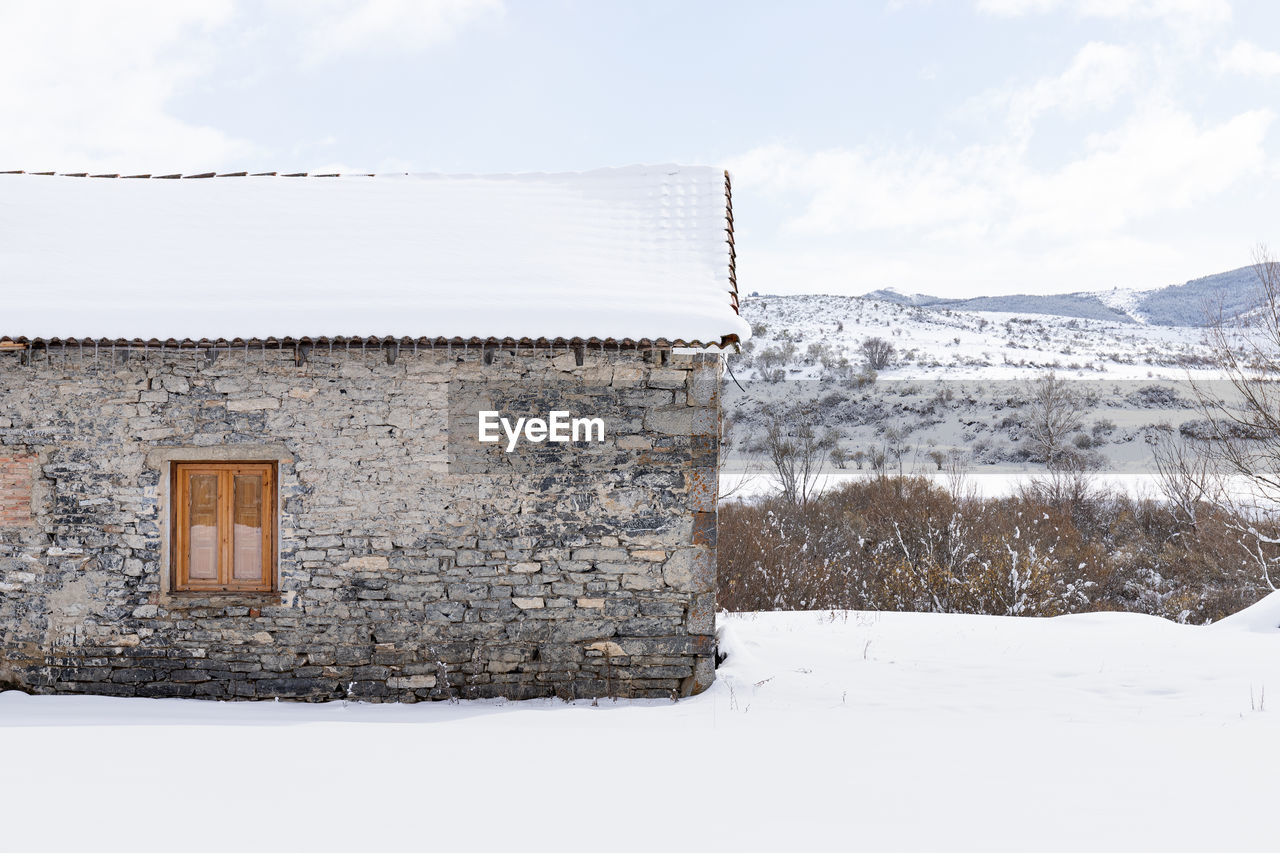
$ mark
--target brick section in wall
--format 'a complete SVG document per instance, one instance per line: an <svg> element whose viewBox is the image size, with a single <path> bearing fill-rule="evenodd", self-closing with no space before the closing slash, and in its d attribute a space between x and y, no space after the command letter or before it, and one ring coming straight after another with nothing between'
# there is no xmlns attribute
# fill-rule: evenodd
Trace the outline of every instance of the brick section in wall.
<svg viewBox="0 0 1280 853"><path fill-rule="evenodd" d="M31 503L32 495L32 486L35 474L36 456L28 454L0 455L0 527L13 527L28 526L33 523Z"/></svg>

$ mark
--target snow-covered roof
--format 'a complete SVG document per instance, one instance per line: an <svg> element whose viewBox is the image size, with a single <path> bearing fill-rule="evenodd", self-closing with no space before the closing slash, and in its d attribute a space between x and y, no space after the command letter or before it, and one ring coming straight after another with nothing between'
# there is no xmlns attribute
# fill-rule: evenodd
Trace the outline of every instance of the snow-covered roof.
<svg viewBox="0 0 1280 853"><path fill-rule="evenodd" d="M239 175L137 179L17 173L0 173L0 339L260 339L344 337L654 340L706 346L749 337L749 325L738 316L727 175L707 167L645 166L562 174L321 176Z"/></svg>

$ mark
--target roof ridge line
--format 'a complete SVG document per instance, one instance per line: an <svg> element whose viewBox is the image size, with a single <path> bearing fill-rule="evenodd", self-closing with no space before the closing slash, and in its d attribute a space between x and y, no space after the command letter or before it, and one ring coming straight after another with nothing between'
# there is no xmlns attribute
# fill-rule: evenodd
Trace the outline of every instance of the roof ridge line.
<svg viewBox="0 0 1280 853"><path fill-rule="evenodd" d="M327 172L282 172L278 171L250 172L246 170L229 172L219 172L167 173L163 174L149 173L126 174L122 173L67 172L49 171L30 171L19 169L0 170L0 175L26 175L68 177L110 179L148 179L155 180L224 178L233 177L310 177L314 178L337 177L377 177L382 175L403 173Z"/></svg>

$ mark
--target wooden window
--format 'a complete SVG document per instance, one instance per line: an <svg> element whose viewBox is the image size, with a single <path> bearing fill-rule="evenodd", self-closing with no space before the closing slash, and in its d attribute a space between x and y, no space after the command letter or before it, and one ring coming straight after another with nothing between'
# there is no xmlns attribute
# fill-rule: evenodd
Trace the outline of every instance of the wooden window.
<svg viewBox="0 0 1280 853"><path fill-rule="evenodd" d="M174 591L271 591L275 585L275 464L252 462L213 463L182 462L173 464L173 547L172 562Z"/></svg>

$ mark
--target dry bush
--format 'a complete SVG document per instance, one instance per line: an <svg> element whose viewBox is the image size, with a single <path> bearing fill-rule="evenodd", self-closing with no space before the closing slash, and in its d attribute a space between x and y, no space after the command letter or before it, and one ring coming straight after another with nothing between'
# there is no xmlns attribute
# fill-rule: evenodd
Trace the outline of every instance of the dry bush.
<svg viewBox="0 0 1280 853"><path fill-rule="evenodd" d="M1132 610L1197 623L1216 620L1260 598L1268 590L1226 519L1205 507L1197 529L1189 529L1169 505L1091 490L1030 490L1006 499L961 498L925 478L882 476L844 485L801 506L775 499L750 504L730 503L721 508L719 540L719 601L730 610L864 609L1044 616L1099 610Z"/></svg>
<svg viewBox="0 0 1280 853"><path fill-rule="evenodd" d="M860 344L860 349L863 355L866 367L871 371L878 372L887 368L893 364L896 352L894 345L880 337L868 337Z"/></svg>

